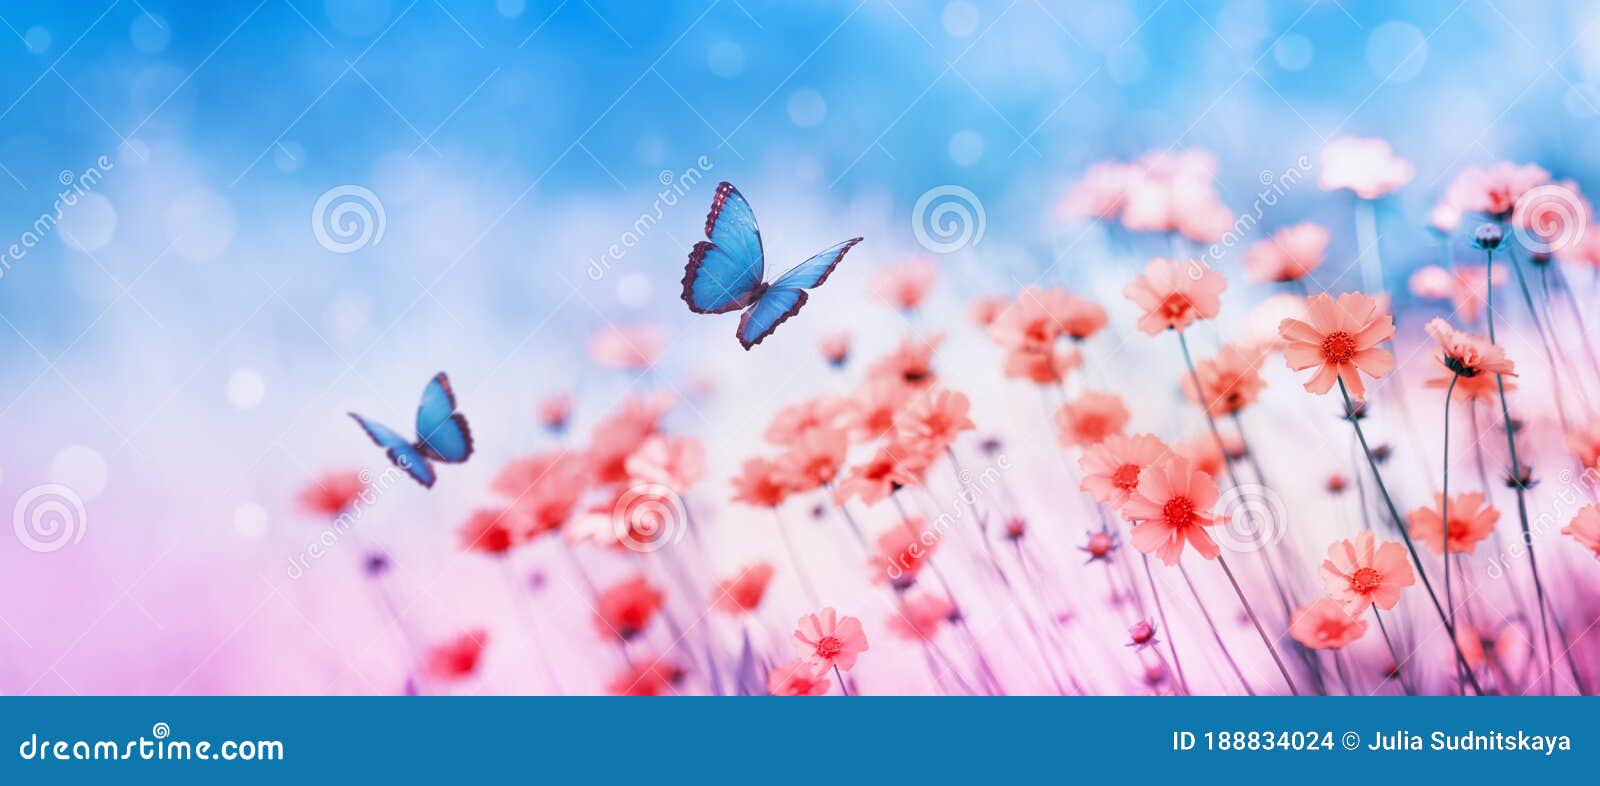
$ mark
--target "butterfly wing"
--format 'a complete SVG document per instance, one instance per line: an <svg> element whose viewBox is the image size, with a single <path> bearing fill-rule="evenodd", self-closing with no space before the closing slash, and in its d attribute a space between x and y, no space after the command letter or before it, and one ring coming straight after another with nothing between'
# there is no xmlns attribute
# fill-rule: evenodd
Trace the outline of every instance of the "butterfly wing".
<svg viewBox="0 0 1600 786"><path fill-rule="evenodd" d="M465 462L473 451L473 441L465 417L456 411L456 401L447 375L443 371L430 380L423 392L416 419L417 449L432 459L450 463Z"/></svg>
<svg viewBox="0 0 1600 786"><path fill-rule="evenodd" d="M734 186L723 181L718 187L706 221L705 231L708 241L698 242L691 251L683 280L682 298L695 313L723 313L747 306L757 297L764 269L764 254L759 229L750 206Z"/></svg>
<svg viewBox="0 0 1600 786"><path fill-rule="evenodd" d="M860 242L862 238L853 238L828 249L790 269L762 291L756 301L742 316L737 335L747 351L774 331L778 325L798 312L808 299L805 289L814 288L823 283L853 246Z"/></svg>
<svg viewBox="0 0 1600 786"><path fill-rule="evenodd" d="M426 457L404 437L383 425L365 418L355 413L349 413L373 442L385 451L391 462L405 471L424 487L431 488L436 480L435 474Z"/></svg>

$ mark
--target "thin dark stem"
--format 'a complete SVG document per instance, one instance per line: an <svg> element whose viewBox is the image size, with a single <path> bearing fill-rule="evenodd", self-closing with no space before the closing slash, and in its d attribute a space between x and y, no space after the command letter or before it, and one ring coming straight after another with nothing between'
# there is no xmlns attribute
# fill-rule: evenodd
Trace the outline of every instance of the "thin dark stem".
<svg viewBox="0 0 1600 786"><path fill-rule="evenodd" d="M840 685L843 695L848 697L852 695L850 692L846 682L839 667L835 663L833 670Z"/></svg>
<svg viewBox="0 0 1600 786"><path fill-rule="evenodd" d="M1449 422L1452 395L1460 377L1460 373L1453 373L1448 387L1444 406L1443 439L1443 466L1441 499L1442 541L1442 548L1444 568L1444 581L1447 615L1452 628L1455 623L1455 612L1453 601L1450 566L1450 521L1448 517L1450 499L1449 494L1450 429ZM1458 663L1456 670L1458 686L1461 680L1461 669Z"/></svg>
<svg viewBox="0 0 1600 786"><path fill-rule="evenodd" d="M1382 615L1374 605L1372 610L1383 638L1394 662L1394 668L1404 692L1408 695L1414 695L1414 691L1406 678L1402 661L1383 621Z"/></svg>
<svg viewBox="0 0 1600 786"><path fill-rule="evenodd" d="M1457 640L1454 625L1450 622L1428 577L1425 567L1383 479L1359 421L1354 414L1354 405L1342 379L1337 381L1344 401L1347 418L1354 428L1362 449L1379 491L1410 555L1425 589L1441 621L1445 626L1459 664L1467 670L1467 678L1476 693L1481 695L1482 691L1466 660Z"/></svg>
<svg viewBox="0 0 1600 786"><path fill-rule="evenodd" d="M1292 694L1296 696L1300 695L1286 667L1277 652L1231 570L1223 557L1219 554L1216 561L1222 568L1262 641L1268 650Z"/></svg>
<svg viewBox="0 0 1600 786"><path fill-rule="evenodd" d="M819 597L795 546L780 513L775 506L772 510L781 540L809 602L814 607L820 607Z"/></svg>
<svg viewBox="0 0 1600 786"><path fill-rule="evenodd" d="M1242 671L1224 641L1209 612L1201 598L1195 585L1185 567L1180 563L1180 573L1183 577L1211 633L1216 644L1223 654L1228 664L1237 677L1246 693L1251 696L1256 695Z"/></svg>
<svg viewBox="0 0 1600 786"><path fill-rule="evenodd" d="M1186 695L1192 695L1185 675L1175 648L1173 631L1168 624L1161 599L1153 578L1153 574L1150 568L1148 555L1141 555L1146 576L1162 627L1166 634L1167 641L1179 682L1180 687Z"/></svg>

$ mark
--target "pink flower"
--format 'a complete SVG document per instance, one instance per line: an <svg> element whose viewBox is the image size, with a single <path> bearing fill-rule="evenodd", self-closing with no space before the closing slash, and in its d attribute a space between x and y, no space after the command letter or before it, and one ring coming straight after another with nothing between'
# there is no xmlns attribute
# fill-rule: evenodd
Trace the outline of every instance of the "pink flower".
<svg viewBox="0 0 1600 786"><path fill-rule="evenodd" d="M1015 302L1008 305L995 316L988 328L989 335L1003 347L1012 348L1023 346L1049 346L1066 330L1062 320L1072 306L1072 298L1065 290L1058 288L1042 289L1030 286L1020 292Z"/></svg>
<svg viewBox="0 0 1600 786"><path fill-rule="evenodd" d="M913 516L891 527L876 539L876 551L869 558L869 565L873 569L872 578L875 583L887 582L902 587L910 585L941 541L937 533L927 529L924 518Z"/></svg>
<svg viewBox="0 0 1600 786"><path fill-rule="evenodd" d="M427 678L445 682L454 682L471 676L479 666L481 655L488 642L487 632L482 629L472 629L429 649L424 657L422 669Z"/></svg>
<svg viewBox="0 0 1600 786"><path fill-rule="evenodd" d="M1425 381L1425 387L1447 389L1454 383L1454 396L1460 396L1463 400L1474 399L1488 404L1497 401L1500 385L1496 380L1497 374L1506 377L1516 376L1514 363L1507 357L1504 349L1484 339L1456 330L1442 319L1436 317L1427 324L1426 330L1440 345L1439 359L1441 366L1437 375ZM1510 379L1502 379L1505 390L1510 391L1517 387Z"/></svg>
<svg viewBox="0 0 1600 786"><path fill-rule="evenodd" d="M462 547L467 550L474 550L493 555L504 554L519 542L526 527L516 519L512 511L505 509L480 509L472 513L459 531Z"/></svg>
<svg viewBox="0 0 1600 786"><path fill-rule="evenodd" d="M676 665L662 662L659 658L645 657L637 660L635 664L625 667L621 673L607 685L607 692L612 695L621 696L659 696L669 692L674 692L674 686L681 682L684 672Z"/></svg>
<svg viewBox="0 0 1600 786"><path fill-rule="evenodd" d="M336 517L345 512L366 490L367 486L361 472L353 470L327 472L306 485L298 494L297 501L301 508L310 513L328 517Z"/></svg>
<svg viewBox="0 0 1600 786"><path fill-rule="evenodd" d="M939 453L954 443L960 433L975 429L975 425L969 416L970 402L964 394L947 390L930 390L913 397L894 419L897 443L928 456Z"/></svg>
<svg viewBox="0 0 1600 786"><path fill-rule="evenodd" d="M534 456L515 459L507 463L491 484L491 489L509 500L508 504L516 524L524 529L514 533L519 542L562 528L575 511L588 488L590 467L583 458L564 451L552 451Z"/></svg>
<svg viewBox="0 0 1600 786"><path fill-rule="evenodd" d="M1188 461L1174 457L1142 471L1138 484L1122 507L1123 518L1136 523L1130 534L1131 544L1141 552L1155 555L1168 565L1178 564L1186 541L1205 559L1215 559L1221 550L1203 528L1226 522L1228 517L1210 512L1220 496L1212 477L1193 469Z"/></svg>
<svg viewBox="0 0 1600 786"><path fill-rule="evenodd" d="M834 367L841 367L847 362L851 347L851 336L849 332L842 331L827 334L819 339L819 348L825 360Z"/></svg>
<svg viewBox="0 0 1600 786"><path fill-rule="evenodd" d="M662 328L654 323L622 326L609 326L601 329L592 335L588 347L591 360L598 366L632 370L640 370L653 366L665 345L666 337Z"/></svg>
<svg viewBox="0 0 1600 786"><path fill-rule="evenodd" d="M899 612L889 614L886 626L897 635L912 641L931 639L936 635L941 624L951 619L957 612L955 605L945 597L924 591L917 591L907 594Z"/></svg>
<svg viewBox="0 0 1600 786"><path fill-rule="evenodd" d="M1095 445L1112 435L1122 433L1131 415L1117 394L1095 391L1085 391L1075 399L1064 404L1055 412L1054 419L1058 429L1058 440L1065 447Z"/></svg>
<svg viewBox="0 0 1600 786"><path fill-rule="evenodd" d="M714 606L722 611L733 614L752 612L759 607L775 571L770 563L760 562L745 567L736 576L718 582L713 593L715 598Z"/></svg>
<svg viewBox="0 0 1600 786"><path fill-rule="evenodd" d="M1578 510L1571 521L1561 530L1561 534L1569 535L1582 546L1594 552L1600 557L1600 505L1591 504Z"/></svg>
<svg viewBox="0 0 1600 786"><path fill-rule="evenodd" d="M1143 274L1124 287L1123 294L1145 311L1138 323L1139 329L1152 336L1166 329L1182 330L1197 319L1211 319L1220 312L1220 294L1226 287L1226 281L1220 274L1198 261L1181 262L1163 258L1154 258L1148 263Z"/></svg>
<svg viewBox="0 0 1600 786"><path fill-rule="evenodd" d="M735 490L732 500L758 507L777 508L787 497L790 490L783 477L782 469L777 463L760 457L747 459L742 465L740 474L731 479Z"/></svg>
<svg viewBox="0 0 1600 786"><path fill-rule="evenodd" d="M860 497L864 504L872 507L903 487L921 485L925 471L930 462L930 455L902 444L891 443L879 449L867 463L851 467L835 487L834 499L836 504L843 505L853 497Z"/></svg>
<svg viewBox="0 0 1600 786"><path fill-rule="evenodd" d="M1101 162L1088 167L1080 181L1073 184L1060 206L1060 212L1064 217L1109 220L1117 217L1123 207L1130 181L1140 176L1135 166L1120 162Z"/></svg>
<svg viewBox="0 0 1600 786"><path fill-rule="evenodd" d="M1324 260L1330 233L1326 228L1312 222L1303 222L1280 230L1267 239L1253 246L1243 257L1251 281L1262 282L1297 282L1319 267Z"/></svg>
<svg viewBox="0 0 1600 786"><path fill-rule="evenodd" d="M868 370L869 376L896 379L906 385L919 389L929 387L937 381L931 365L931 356L943 342L943 335L936 332L923 336L908 333L896 350L873 364Z"/></svg>
<svg viewBox="0 0 1600 786"><path fill-rule="evenodd" d="M1364 620L1347 614L1339 601L1324 596L1296 610L1289 628L1291 636L1306 647L1313 649L1340 649L1360 638L1366 633L1367 624Z"/></svg>
<svg viewBox="0 0 1600 786"><path fill-rule="evenodd" d="M840 423L846 428L851 438L859 442L871 442L890 434L894 428L894 420L901 408L914 392L912 388L895 376L869 376L851 395Z"/></svg>
<svg viewBox="0 0 1600 786"><path fill-rule="evenodd" d="M1376 199L1394 191L1411 181L1414 175L1413 165L1394 154L1387 141L1377 138L1342 137L1327 143L1322 152L1323 166L1318 185L1325 191L1345 189L1352 191L1361 199Z"/></svg>
<svg viewBox="0 0 1600 786"><path fill-rule="evenodd" d="M849 444L845 432L835 429L812 429L799 438L778 460L782 481L791 491L799 492L808 491L833 482L844 463Z"/></svg>
<svg viewBox="0 0 1600 786"><path fill-rule="evenodd" d="M873 287L873 295L881 301L905 311L911 311L917 309L938 280L938 268L932 259L920 257L899 264L881 268L875 277Z"/></svg>
<svg viewBox="0 0 1600 786"><path fill-rule="evenodd" d="M1190 401L1202 403L1214 417L1237 413L1256 400L1266 383L1260 374L1259 368L1264 359L1264 352L1249 351L1227 344L1214 356L1197 362L1194 374L1182 376L1182 385ZM1194 381L1197 377L1200 386L1197 391Z"/></svg>
<svg viewBox="0 0 1600 786"><path fill-rule="evenodd" d="M640 575L620 582L600 591L595 598L595 626L604 636L615 636L625 641L632 639L642 632L664 604L664 596L650 584L644 576Z"/></svg>
<svg viewBox="0 0 1600 786"><path fill-rule="evenodd" d="M1306 391L1316 394L1327 393L1338 379L1342 381L1353 400L1364 400L1365 388L1358 371L1376 379L1387 375L1394 367L1393 355L1377 346L1394 336L1394 324L1377 299L1358 293L1341 294L1336 302L1326 294L1318 294L1307 301L1310 323L1287 318L1280 324L1279 333L1288 343L1283 352L1288 367L1296 372L1317 366L1318 371L1305 385Z"/></svg>
<svg viewBox="0 0 1600 786"><path fill-rule="evenodd" d="M980 296L973 299L969 302L967 313L970 319L978 326L982 328L988 328L998 316L1009 304L1005 298L994 296Z"/></svg>
<svg viewBox="0 0 1600 786"><path fill-rule="evenodd" d="M1566 436L1565 443L1568 450L1583 468L1600 471L1600 418L1590 420L1587 424L1575 427Z"/></svg>
<svg viewBox="0 0 1600 786"><path fill-rule="evenodd" d="M1229 460L1244 456L1243 444L1233 432L1222 432L1223 446L1219 448L1215 435L1205 429L1173 444L1172 453L1189 461L1193 468L1214 478L1221 477Z"/></svg>
<svg viewBox="0 0 1600 786"><path fill-rule="evenodd" d="M570 396L564 393L549 396L539 401L536 407L537 416L542 425L547 429L553 432L558 432L564 429L570 418L572 405Z"/></svg>
<svg viewBox="0 0 1600 786"><path fill-rule="evenodd" d="M1535 165L1517 165L1507 162L1499 162L1487 168L1470 167L1460 172L1446 189L1443 201L1464 212L1479 212L1498 219L1510 216L1519 198L1530 189L1550 182L1550 173Z"/></svg>
<svg viewBox="0 0 1600 786"><path fill-rule="evenodd" d="M706 471L704 449L699 441L691 437L669 438L658 435L649 438L636 449L625 462L625 469L633 482L659 484L680 494L685 492L703 477Z"/></svg>
<svg viewBox="0 0 1600 786"><path fill-rule="evenodd" d="M823 395L784 407L775 414L764 435L765 439L772 444L786 446L793 445L808 433L815 430L829 430L837 427L846 408L846 402L838 397Z"/></svg>
<svg viewBox="0 0 1600 786"><path fill-rule="evenodd" d="M868 650L868 643L860 622L857 618L849 616L840 617L832 607L826 607L816 614L808 614L800 618L794 636L799 656L809 660L823 668L836 668L846 671L853 667L859 655Z"/></svg>
<svg viewBox="0 0 1600 786"><path fill-rule="evenodd" d="M769 674L767 686L770 696L820 696L829 692L831 685L831 679L827 674L827 670L814 661L806 658L797 658L773 668Z"/></svg>
<svg viewBox="0 0 1600 786"><path fill-rule="evenodd" d="M1430 265L1417 269L1409 279L1409 290L1415 297L1437 300L1449 300L1462 319L1470 321L1477 319L1484 309L1488 292L1488 277L1481 265L1458 268L1453 274L1436 265ZM1504 266L1494 268L1493 285L1499 287L1505 283L1508 275Z"/></svg>
<svg viewBox="0 0 1600 786"><path fill-rule="evenodd" d="M631 398L596 426L591 438L588 454L593 480L601 484L622 482L628 480L625 462L648 438L657 432L660 420L671 403L661 399Z"/></svg>
<svg viewBox="0 0 1600 786"><path fill-rule="evenodd" d="M1449 551L1453 553L1472 553L1478 543L1492 533L1501 514L1491 505L1487 505L1483 493L1471 492L1451 496L1448 504L1449 524ZM1433 507L1423 506L1409 512L1410 533L1414 541L1420 541L1437 555L1445 552L1444 521L1440 514L1444 504L1443 495L1435 493Z"/></svg>
<svg viewBox="0 0 1600 786"><path fill-rule="evenodd" d="M1320 571L1328 596L1344 605L1345 613L1355 617L1372 605L1382 610L1390 610L1399 602L1401 590L1415 583L1416 577L1407 558L1405 547L1396 542L1386 542L1379 546L1375 545L1375 535L1369 531L1360 533L1354 540L1340 540L1331 545Z"/></svg>
<svg viewBox="0 0 1600 786"><path fill-rule="evenodd" d="M1086 447L1078 462L1084 474L1081 489L1098 501L1120 509L1137 487L1140 477L1145 470L1168 457L1171 451L1157 438L1149 434L1127 436L1113 434L1096 444Z"/></svg>

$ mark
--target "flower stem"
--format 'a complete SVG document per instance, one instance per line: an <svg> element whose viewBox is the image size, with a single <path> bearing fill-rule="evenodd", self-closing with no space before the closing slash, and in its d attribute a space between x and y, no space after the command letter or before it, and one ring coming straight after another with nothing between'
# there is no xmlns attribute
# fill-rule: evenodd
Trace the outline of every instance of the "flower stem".
<svg viewBox="0 0 1600 786"><path fill-rule="evenodd" d="M1442 538L1441 548L1443 552L1445 601L1447 616L1451 627L1455 625L1455 612L1452 592L1450 566L1450 520L1448 516L1450 499L1449 493L1450 429L1449 424L1451 400L1460 377L1460 373L1453 373L1446 394L1443 419L1443 448L1441 504ZM1458 686L1461 681L1461 668L1459 662L1456 669Z"/></svg>
<svg viewBox="0 0 1600 786"><path fill-rule="evenodd" d="M832 667L841 688L843 695L848 697L852 695L850 691L839 667L836 664Z"/></svg>
<svg viewBox="0 0 1600 786"><path fill-rule="evenodd" d="M811 607L820 607L819 597L795 546L783 519L775 506L772 510L779 534L790 561L794 568Z"/></svg>
<svg viewBox="0 0 1600 786"><path fill-rule="evenodd" d="M1281 659L1253 609L1224 558L1219 553L1217 560L1239 598L1248 616L1293 695L1300 695L1285 665Z"/></svg>
<svg viewBox="0 0 1600 786"><path fill-rule="evenodd" d="M1394 663L1394 669L1404 692L1408 695L1414 695L1414 691L1406 677L1402 661L1383 621L1382 615L1376 607L1371 607L1381 633Z"/></svg>
<svg viewBox="0 0 1600 786"><path fill-rule="evenodd" d="M1162 629L1166 631L1167 641L1179 682L1180 687L1186 695L1192 695L1180 661L1175 648L1173 630L1168 625L1160 595L1156 588L1149 562L1149 556L1141 554L1144 568L1161 624Z"/></svg>
<svg viewBox="0 0 1600 786"><path fill-rule="evenodd" d="M1453 649L1460 666L1466 669L1466 676L1474 691L1482 696L1482 691L1461 650L1455 634L1455 629L1441 605L1414 544L1383 479L1359 421L1354 414L1355 408L1342 379L1337 381L1344 401L1348 419L1354 428L1362 449L1379 491L1410 555L1425 589L1441 621L1445 626Z"/></svg>
<svg viewBox="0 0 1600 786"><path fill-rule="evenodd" d="M1214 622L1213 618L1203 602L1193 581L1184 566L1180 563L1180 572L1189 588L1202 615L1209 628L1215 642L1223 654L1226 661L1239 680L1246 693L1251 696L1257 695L1249 683L1224 641Z"/></svg>

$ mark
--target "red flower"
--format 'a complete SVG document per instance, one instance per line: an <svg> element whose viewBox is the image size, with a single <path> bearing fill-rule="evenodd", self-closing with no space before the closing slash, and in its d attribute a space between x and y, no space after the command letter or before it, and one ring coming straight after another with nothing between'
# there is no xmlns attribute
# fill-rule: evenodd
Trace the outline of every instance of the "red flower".
<svg viewBox="0 0 1600 786"><path fill-rule="evenodd" d="M878 537L876 541L877 551L869 557L874 582L889 582L903 587L912 583L941 540L937 533L927 530L923 517L911 516L902 524L893 526Z"/></svg>
<svg viewBox="0 0 1600 786"><path fill-rule="evenodd" d="M901 487L920 485L931 457L918 449L894 442L879 449L868 462L850 468L835 488L834 501L843 506L850 498L859 496L864 504L871 506L887 498Z"/></svg>
<svg viewBox="0 0 1600 786"><path fill-rule="evenodd" d="M777 460L783 481L792 491L808 491L830 483L835 479L845 460L848 447L848 440L843 431L831 429L815 429L808 432Z"/></svg>
<svg viewBox="0 0 1600 786"><path fill-rule="evenodd" d="M1224 347L1214 356L1197 362L1194 376L1183 376L1183 387L1190 401L1203 402L1212 415L1218 416L1236 413L1255 401L1266 384L1260 373L1260 366L1264 359L1264 352L1248 351L1230 345ZM1198 378L1200 387L1196 390L1193 378Z"/></svg>
<svg viewBox="0 0 1600 786"><path fill-rule="evenodd" d="M814 661L806 658L797 658L773 668L769 674L767 689L772 696L817 696L826 694L830 690L831 681L826 669Z"/></svg>
<svg viewBox="0 0 1600 786"><path fill-rule="evenodd" d="M619 696L659 696L669 692L675 692L674 687L680 683L684 675L680 668L672 664L653 659L643 659L626 668L607 685L608 694Z"/></svg>
<svg viewBox="0 0 1600 786"><path fill-rule="evenodd" d="M897 635L913 641L933 638L937 633L941 624L951 619L956 613L956 606L946 598L932 593L919 591L908 594L900 611L889 615L887 622L888 628Z"/></svg>
<svg viewBox="0 0 1600 786"><path fill-rule="evenodd" d="M602 635L613 635L628 641L643 631L663 604L665 597L642 576L635 576L598 592L595 603L596 611L595 622Z"/></svg>
<svg viewBox="0 0 1600 786"><path fill-rule="evenodd" d="M487 633L482 629L473 629L429 649L424 658L423 671L426 676L432 679L447 682L457 681L473 675L479 665L482 652L488 643Z"/></svg>
<svg viewBox="0 0 1600 786"><path fill-rule="evenodd" d="M1155 555L1168 565L1178 564L1187 541L1204 559L1215 559L1221 550L1204 529L1226 521L1228 516L1212 514L1212 509L1220 495L1211 476L1193 469L1189 462L1180 458L1172 458L1143 472L1137 486L1121 510L1125 518L1136 523L1130 534L1131 543L1138 551Z"/></svg>
<svg viewBox="0 0 1600 786"><path fill-rule="evenodd" d="M873 364L868 370L869 376L897 379L907 385L917 388L930 387L937 379L931 365L931 356L943 342L943 335L936 332L925 336L907 335L896 350Z"/></svg>
<svg viewBox="0 0 1600 786"><path fill-rule="evenodd" d="M889 305L909 312L918 308L938 280L937 265L929 258L918 258L880 269L874 279L873 293L876 298Z"/></svg>
<svg viewBox="0 0 1600 786"><path fill-rule="evenodd" d="M526 528L525 524L518 520L508 509L480 509L472 513L459 531L462 547L467 550L475 550L494 555L504 554L517 544Z"/></svg>
<svg viewBox="0 0 1600 786"><path fill-rule="evenodd" d="M932 455L944 450L953 443L961 432L975 429L975 425L968 415L971 403L964 394L946 390L926 392L914 397L894 419L897 442L925 455Z"/></svg>
<svg viewBox="0 0 1600 786"><path fill-rule="evenodd" d="M758 507L776 508L782 504L789 494L789 488L784 480L781 467L777 463L760 457L747 459L743 464L740 473L731 480L735 490L732 500Z"/></svg>
<svg viewBox="0 0 1600 786"><path fill-rule="evenodd" d="M808 659L825 668L852 669L859 655L869 649L867 640L859 620L850 616L839 616L833 607L826 607L816 614L808 614L800 618L794 637L800 657Z"/></svg>
<svg viewBox="0 0 1600 786"><path fill-rule="evenodd" d="M361 472L351 470L327 472L303 488L297 498L300 507L307 512L328 517L335 517L346 511L366 490L367 486Z"/></svg>
<svg viewBox="0 0 1600 786"><path fill-rule="evenodd" d="M740 571L735 577L718 582L715 589L715 607L723 611L734 614L755 611L760 604L774 574L774 567L769 563L761 562L749 566Z"/></svg>
<svg viewBox="0 0 1600 786"><path fill-rule="evenodd" d="M1095 445L1112 435L1122 433L1131 416L1117 394L1094 391L1087 391L1080 394L1077 398L1062 405L1056 412L1054 417L1058 430L1058 440L1065 447Z"/></svg>
<svg viewBox="0 0 1600 786"><path fill-rule="evenodd" d="M1141 331L1153 335L1167 329L1182 330L1196 320L1214 318L1221 310L1220 296L1228 284L1223 276L1201 262L1193 260L1184 262L1162 258L1156 258L1149 261L1143 274L1124 287L1123 294L1144 311L1137 325Z"/></svg>
<svg viewBox="0 0 1600 786"><path fill-rule="evenodd" d="M1295 611L1290 627L1290 634L1299 642L1310 649L1334 649L1341 648L1362 637L1368 627L1365 621L1347 614L1341 602L1324 596Z"/></svg>

